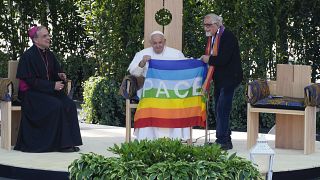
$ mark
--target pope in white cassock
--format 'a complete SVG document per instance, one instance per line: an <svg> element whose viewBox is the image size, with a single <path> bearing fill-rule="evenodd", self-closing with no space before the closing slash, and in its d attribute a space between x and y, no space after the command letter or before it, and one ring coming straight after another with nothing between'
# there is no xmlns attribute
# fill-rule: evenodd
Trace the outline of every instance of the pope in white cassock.
<svg viewBox="0 0 320 180"><path fill-rule="evenodd" d="M146 77L146 73L148 68L148 62L150 59L167 60L181 60L186 59L182 52L176 49L166 46L166 40L163 33L159 31L155 31L150 34L150 43L151 47L143 49L137 53L129 66L128 70L130 74L138 77L142 76ZM134 134L138 140L147 139L151 140L159 138L166 137L174 139L181 139L186 140L190 139L190 128L170 128L148 127L142 128L135 128ZM142 90L140 89L137 93L140 99Z"/></svg>

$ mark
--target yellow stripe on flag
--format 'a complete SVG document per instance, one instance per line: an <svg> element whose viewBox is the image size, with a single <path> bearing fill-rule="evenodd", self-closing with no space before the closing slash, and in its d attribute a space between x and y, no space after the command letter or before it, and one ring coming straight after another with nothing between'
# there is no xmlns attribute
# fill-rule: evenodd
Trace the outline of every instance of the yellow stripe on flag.
<svg viewBox="0 0 320 180"><path fill-rule="evenodd" d="M181 99L168 99L150 98L143 98L139 103L137 110L144 108L157 108L168 109L185 108L196 107L200 105L201 103L202 107L204 103L202 100L202 96L194 96L196 97L192 97Z"/></svg>

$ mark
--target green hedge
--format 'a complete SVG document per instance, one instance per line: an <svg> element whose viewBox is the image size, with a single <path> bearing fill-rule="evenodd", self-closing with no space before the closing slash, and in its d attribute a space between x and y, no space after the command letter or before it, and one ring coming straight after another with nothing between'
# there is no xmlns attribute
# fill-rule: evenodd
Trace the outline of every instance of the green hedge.
<svg viewBox="0 0 320 180"><path fill-rule="evenodd" d="M109 125L118 126L124 126L125 120L125 104L123 98L119 95L118 90L119 92L120 83L111 78L105 77L98 77L90 77L89 80L84 83L84 102L82 105L83 110L82 115L87 120L85 121L89 123Z"/></svg>
<svg viewBox="0 0 320 180"><path fill-rule="evenodd" d="M0 51L0 77L7 77L7 73L8 67L7 69L8 65L8 61L11 59L9 59L9 55L6 54Z"/></svg>
<svg viewBox="0 0 320 180"><path fill-rule="evenodd" d="M108 149L120 157L106 157L92 153L86 154L82 154L80 158L75 160L69 165L68 169L70 173L70 179L77 179L81 180L88 179L134 179L139 180L147 179L151 180L158 179L215 179L231 179L235 180L262 179L257 167L249 161L234 154L229 154L225 151L221 150L218 145L207 146L197 146L183 145L179 140L160 139L152 141L145 140L141 141L135 141L128 143L124 143L119 146L115 145Z"/></svg>

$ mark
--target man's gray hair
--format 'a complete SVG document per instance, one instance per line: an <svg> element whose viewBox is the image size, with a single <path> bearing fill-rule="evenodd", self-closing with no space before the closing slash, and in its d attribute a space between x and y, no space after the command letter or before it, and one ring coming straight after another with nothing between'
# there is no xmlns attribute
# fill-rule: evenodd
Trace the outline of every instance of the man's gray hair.
<svg viewBox="0 0 320 180"><path fill-rule="evenodd" d="M38 32L47 27L44 26L42 25L39 26L37 26L37 30L33 38L33 39L38 37Z"/></svg>
<svg viewBox="0 0 320 180"><path fill-rule="evenodd" d="M209 13L211 14L208 14L204 17L206 18L210 18L212 23L216 23L219 27L223 25L223 18L222 17L217 15L213 13Z"/></svg>

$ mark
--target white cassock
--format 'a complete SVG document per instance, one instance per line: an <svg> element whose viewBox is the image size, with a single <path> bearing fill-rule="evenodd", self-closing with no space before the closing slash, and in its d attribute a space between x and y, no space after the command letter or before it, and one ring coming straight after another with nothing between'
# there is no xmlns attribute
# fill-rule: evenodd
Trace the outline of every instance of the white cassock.
<svg viewBox="0 0 320 180"><path fill-rule="evenodd" d="M164 60L179 60L186 59L182 52L176 49L175 49L165 46L163 52L159 54L158 54L154 52L152 47L147 48L137 53L136 54L128 69L131 75L138 76L142 76L146 77L147 70L149 65L148 63L142 68L138 66L138 65L143 58L144 55L148 55L151 56L151 59ZM135 128L134 134L138 140L147 139L151 140L159 138L166 137L174 139L181 139L185 140L190 139L190 129L189 127L185 128L168 128L150 127L146 127L144 128ZM142 89L138 90L137 94L139 98L141 97Z"/></svg>

